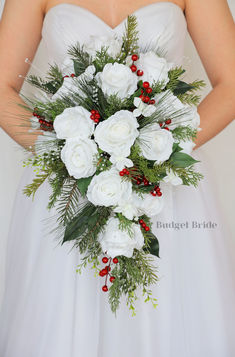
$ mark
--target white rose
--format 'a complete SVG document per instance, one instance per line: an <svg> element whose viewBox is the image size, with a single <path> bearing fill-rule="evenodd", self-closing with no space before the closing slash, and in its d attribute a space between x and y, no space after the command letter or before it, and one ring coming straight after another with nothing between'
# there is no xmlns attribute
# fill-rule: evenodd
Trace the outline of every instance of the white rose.
<svg viewBox="0 0 235 357"><path fill-rule="evenodd" d="M98 239L101 245L103 252L107 254L113 258L120 255L123 255L130 258L133 254L133 250L136 249L140 250L144 244L144 238L139 225L133 223L132 227L133 235L134 236L130 236L127 231L120 230L119 225L119 221L117 218L111 217L108 221L106 226L105 231L100 233Z"/></svg>
<svg viewBox="0 0 235 357"><path fill-rule="evenodd" d="M181 185L183 182L181 178L176 174L174 173L172 169L166 171L167 175L167 176L164 177L163 180L165 183L170 183L174 186Z"/></svg>
<svg viewBox="0 0 235 357"><path fill-rule="evenodd" d="M137 117L141 115L143 115L145 117L151 116L156 110L156 107L153 105L144 103L139 97L135 97L134 100L134 104L137 109L136 108L133 112L133 115Z"/></svg>
<svg viewBox="0 0 235 357"><path fill-rule="evenodd" d="M172 123L169 126L170 129L174 129L179 126L190 126L195 130L200 124L200 117L197 111L197 107L192 107L187 104L183 104L169 89L168 91L155 95L156 106L159 110L163 110L164 115L169 117L169 119L172 119Z"/></svg>
<svg viewBox="0 0 235 357"><path fill-rule="evenodd" d="M55 118L54 123L54 129L58 139L66 139L76 137L82 138L86 138L90 137L93 133L95 124L90 118L90 112L81 106L75 106L77 107L66 108L63 112Z"/></svg>
<svg viewBox="0 0 235 357"><path fill-rule="evenodd" d="M66 139L66 143L61 152L61 158L65 165L70 175L77 179L87 177L89 177L94 174L96 170L96 166L94 162L94 158L98 153L97 146L93 140L87 139L76 138Z"/></svg>
<svg viewBox="0 0 235 357"><path fill-rule="evenodd" d="M87 43L84 44L84 50L88 53L90 54L93 59L96 57L96 52L101 50L102 47L108 47L107 53L112 57L115 57L120 53L122 45L122 41L118 40L119 39L113 36L96 36L92 35L91 34L90 39Z"/></svg>
<svg viewBox="0 0 235 357"><path fill-rule="evenodd" d="M146 126L140 130L140 134L138 139L138 143L141 149L143 155L146 159L150 160L154 160L158 163L168 160L172 152L172 148L174 141L172 134L170 131L163 129L156 123Z"/></svg>
<svg viewBox="0 0 235 357"><path fill-rule="evenodd" d="M139 215L143 215L144 214L150 217L152 217L158 214L162 211L164 204L164 200L163 196L159 197L157 196L153 196L149 193L147 194L143 194L142 197L141 197L135 193L133 193L133 198L135 205L138 209Z"/></svg>
<svg viewBox="0 0 235 357"><path fill-rule="evenodd" d="M87 193L87 197L90 202L97 206L106 206L106 207L118 205L124 196L129 197L132 191L132 186L131 182L123 180L119 174L119 172L114 168L109 169L111 170L104 171L97 175L93 177L88 187Z"/></svg>
<svg viewBox="0 0 235 357"><path fill-rule="evenodd" d="M119 98L123 99L133 94L137 89L137 84L138 80L136 74L133 73L129 67L123 64L116 63L112 64L113 63L109 63L104 66L103 71L96 74L96 78L99 86L106 95L112 95L116 94Z"/></svg>
<svg viewBox="0 0 235 357"><path fill-rule="evenodd" d="M51 151L58 151L57 141L55 133L47 131L42 131L42 135L38 135L38 136L35 142L35 151L36 155L42 155Z"/></svg>
<svg viewBox="0 0 235 357"><path fill-rule="evenodd" d="M145 73L139 78L144 81L148 81L151 85L155 80L155 82L160 81L163 83L162 88L166 87L165 86L169 81L168 73L169 71L173 66L173 64L167 62L164 58L160 57L152 51L144 53L140 53L139 58L135 63L138 69L142 70Z"/></svg>
<svg viewBox="0 0 235 357"><path fill-rule="evenodd" d="M118 156L127 157L130 153L130 149L133 144L139 133L137 129L139 125L136 118L133 113L126 110L122 110L117 112L106 120L102 122L96 127L94 135L95 139L101 149L107 152L115 157Z"/></svg>
<svg viewBox="0 0 235 357"><path fill-rule="evenodd" d="M93 79L95 71L95 65L91 65L86 68L86 69L80 76L76 77L65 77L62 85L57 91L51 98L52 102L58 99L60 99L64 96L67 96L74 93L77 93L84 98L85 97L87 97L85 95L79 87L79 83L82 81L90 81Z"/></svg>
<svg viewBox="0 0 235 357"><path fill-rule="evenodd" d="M136 217L142 214L139 211L135 201L132 194L132 196L127 198L123 198L119 203L117 207L114 208L114 212L122 213L127 219L132 220Z"/></svg>

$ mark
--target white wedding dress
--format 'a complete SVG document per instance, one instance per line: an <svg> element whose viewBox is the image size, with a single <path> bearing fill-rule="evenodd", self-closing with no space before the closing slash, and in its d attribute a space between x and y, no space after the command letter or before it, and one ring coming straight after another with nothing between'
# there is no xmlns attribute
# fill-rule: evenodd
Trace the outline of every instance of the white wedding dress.
<svg viewBox="0 0 235 357"><path fill-rule="evenodd" d="M34 202L22 194L23 187L32 181L34 174L32 168L26 168L20 182L15 201L8 241L5 293L0 318L0 357L218 357L235 357L235 302L234 273L232 269L232 261L226 243L228 239L226 229L222 222L218 204L215 200L215 193L211 187L213 180L205 166L204 159L200 148L194 152L194 157L202 161L197 167L205 176L198 189L183 186L172 188L165 210L154 221L154 232L159 238L161 259L156 259L160 281L153 288L153 294L159 301L156 309L141 299L136 303L137 315L132 317L123 299L116 317L110 310L107 293L102 292L103 279L95 276L92 270L86 269L80 276L76 271L76 267L80 260L78 250L71 250L71 242L61 246L52 235L47 235L44 220L56 213L52 209L50 213L46 208L50 191L49 185L46 181L36 194ZM82 43L88 40L90 35L122 34L125 25L125 21L112 29L99 18L87 10L78 6L69 4L60 4L49 10L44 21L42 35L48 50L48 61L55 61L60 64L64 59L68 45L77 41ZM148 42L159 38L162 46L167 50L167 58L179 65L182 61L187 27L183 12L177 5L167 2L159 2L141 8L134 13L139 21L140 43L143 47ZM159 225L172 222L188 222L189 227L179 230ZM201 223L210 221L218 225L214 228L192 228L192 221Z"/></svg>

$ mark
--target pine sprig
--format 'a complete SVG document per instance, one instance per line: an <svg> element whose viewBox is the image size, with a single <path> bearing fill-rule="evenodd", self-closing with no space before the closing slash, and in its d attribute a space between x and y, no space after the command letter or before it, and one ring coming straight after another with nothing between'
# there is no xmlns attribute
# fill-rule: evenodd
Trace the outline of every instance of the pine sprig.
<svg viewBox="0 0 235 357"><path fill-rule="evenodd" d="M85 51L84 50L84 46L82 46L78 43L75 43L77 44L71 46L68 51L68 54L74 62L74 67L76 76L78 76L82 74L86 69L88 66L92 64L92 59L90 55Z"/></svg>
<svg viewBox="0 0 235 357"><path fill-rule="evenodd" d="M138 28L138 24L136 16L130 14L127 18L127 22L125 26L125 32L122 39L123 40L122 51L122 52L125 58L126 57L136 52L138 52L137 51L139 47L138 42L139 40L137 26Z"/></svg>
<svg viewBox="0 0 235 357"><path fill-rule="evenodd" d="M46 181L46 179L51 175L52 171L48 169L44 171L44 172L36 174L36 177L34 178L32 183L28 185L27 184L23 190L23 192L26 196L30 197L31 195L33 200L35 196L36 191L40 188L39 187Z"/></svg>
<svg viewBox="0 0 235 357"><path fill-rule="evenodd" d="M147 255L142 251L135 250L132 258L128 258L124 256L118 257L119 262L112 271L112 275L116 278L113 283L109 290L109 302L112 310L115 314L120 304L120 300L122 295L127 295L127 305L135 316L135 308L134 304L137 299L138 289L141 289L146 301L151 300L154 306L156 306L156 300L151 297L151 293L149 290L149 286L157 282L158 281L157 272L157 268L154 263L154 260L151 256Z"/></svg>
<svg viewBox="0 0 235 357"><path fill-rule="evenodd" d="M175 140L180 141L185 141L195 139L197 135L197 130L192 128L189 126L179 126L172 130L172 134Z"/></svg>
<svg viewBox="0 0 235 357"><path fill-rule="evenodd" d="M168 72L169 82L167 84L165 89L168 90L174 91L175 87L176 88L179 81L179 77L186 71L181 67L183 66L181 66L173 69Z"/></svg>

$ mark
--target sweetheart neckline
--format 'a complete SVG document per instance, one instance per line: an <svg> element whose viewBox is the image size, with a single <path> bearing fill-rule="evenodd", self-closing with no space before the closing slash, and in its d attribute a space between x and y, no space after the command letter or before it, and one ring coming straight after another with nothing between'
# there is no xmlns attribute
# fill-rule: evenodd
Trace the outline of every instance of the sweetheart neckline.
<svg viewBox="0 0 235 357"><path fill-rule="evenodd" d="M114 31L120 26L127 20L127 16L117 25L114 28L109 25L93 12L82 6L70 3L61 3L54 6L53 6L45 13L43 23L44 23L49 14L57 8L63 6L69 6L77 8L85 12L93 17L99 21L110 30ZM147 9L152 6L167 4L169 6L173 6L181 12L185 20L184 12L182 8L178 5L171 1L158 1L147 5L145 5L132 12L132 13L128 16L137 14L141 11L143 11Z"/></svg>

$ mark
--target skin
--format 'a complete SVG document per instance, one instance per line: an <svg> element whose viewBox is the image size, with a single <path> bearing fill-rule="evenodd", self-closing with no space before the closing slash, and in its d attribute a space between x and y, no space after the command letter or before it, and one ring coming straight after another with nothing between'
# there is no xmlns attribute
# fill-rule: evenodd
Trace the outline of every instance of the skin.
<svg viewBox="0 0 235 357"><path fill-rule="evenodd" d="M226 0L178 0L173 2L184 10L189 32L199 54L212 86L212 90L199 105L198 110L201 117L201 126L203 130L199 132L196 141L196 149L211 139L226 127L235 118L235 103L234 99L235 89L235 28L233 19L228 6ZM34 135L27 133L31 126L29 120L31 114L14 103L25 104L18 95L23 83L23 79L18 77L19 73L25 77L30 66L24 62L26 57L33 59L40 41L43 19L47 11L54 6L65 1L41 0L6 0L5 6L0 26L0 66L2 70L0 82L0 124L4 131L14 140L27 149L35 143L36 137L42 133L39 129ZM137 9L158 1L132 0L86 0L84 1L67 1L70 3L84 7L94 13L110 26L114 28L130 14ZM19 131L19 124L22 126Z"/></svg>

